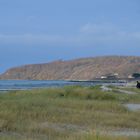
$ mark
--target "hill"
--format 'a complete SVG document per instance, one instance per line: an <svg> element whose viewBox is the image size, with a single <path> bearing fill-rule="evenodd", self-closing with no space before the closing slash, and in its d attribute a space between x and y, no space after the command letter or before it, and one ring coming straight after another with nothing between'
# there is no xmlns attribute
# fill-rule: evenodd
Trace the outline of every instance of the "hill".
<svg viewBox="0 0 140 140"><path fill-rule="evenodd" d="M119 78L126 78L134 73L140 73L140 57L126 56L106 56L102 57L84 58L67 61L56 61L48 63L42 64L36 64L26 65L19 67L12 68L8 70L4 73L0 75L0 79L23 79L42 80L91 80L96 78L100 78L104 76L114 75L118 77Z"/></svg>

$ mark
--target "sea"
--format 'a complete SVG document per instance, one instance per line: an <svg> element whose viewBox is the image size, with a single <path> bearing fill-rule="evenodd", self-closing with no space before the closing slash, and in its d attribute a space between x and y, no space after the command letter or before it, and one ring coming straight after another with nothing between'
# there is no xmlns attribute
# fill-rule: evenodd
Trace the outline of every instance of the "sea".
<svg viewBox="0 0 140 140"><path fill-rule="evenodd" d="M66 81L60 80L56 81L52 80L0 80L0 91L16 90L27 90L39 88L57 87L70 86L75 86L73 85L82 86L90 86L99 85L106 84L108 83L104 83L97 81L99 82L95 81ZM119 84L119 83L111 83L114 84ZM120 85L121 84L123 83L120 83Z"/></svg>
<svg viewBox="0 0 140 140"><path fill-rule="evenodd" d="M57 87L60 87L74 85L84 85L82 86L91 85L95 85L95 83L94 82L90 83L75 81L63 81L57 80L59 81L47 80L0 80L0 91L13 90L25 90L39 88Z"/></svg>

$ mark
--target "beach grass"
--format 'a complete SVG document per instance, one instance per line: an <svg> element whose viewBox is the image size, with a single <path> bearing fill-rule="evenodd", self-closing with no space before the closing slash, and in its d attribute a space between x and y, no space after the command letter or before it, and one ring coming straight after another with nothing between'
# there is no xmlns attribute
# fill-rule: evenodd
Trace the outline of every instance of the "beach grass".
<svg viewBox="0 0 140 140"><path fill-rule="evenodd" d="M117 93L116 91L102 91L100 86L85 87L79 86L65 86L67 87L57 88L38 89L23 91L12 91L4 94L0 94L0 139L9 140L25 139L30 140L36 139L39 140L78 140L128 140L138 140L140 137L138 136L119 136L119 132L125 130L137 132L140 132L140 115L140 111L131 111L122 104L127 103L140 103L140 95L138 90L138 94L130 95ZM113 134L117 135L114 138ZM133 91L135 89L128 89Z"/></svg>

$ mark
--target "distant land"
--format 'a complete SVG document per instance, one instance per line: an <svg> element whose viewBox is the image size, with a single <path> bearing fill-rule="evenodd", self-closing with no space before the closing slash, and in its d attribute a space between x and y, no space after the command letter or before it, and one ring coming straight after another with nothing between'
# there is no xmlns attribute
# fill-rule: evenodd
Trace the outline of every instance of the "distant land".
<svg viewBox="0 0 140 140"><path fill-rule="evenodd" d="M0 75L0 79L10 79L23 80L27 79L34 80L93 80L97 78L102 78L100 79L109 78L132 78L133 73L140 73L140 58L138 55L137 57L131 56L106 56L102 57L95 57L75 59L76 60L62 61L60 60L48 63L38 64L34 64L26 65L9 69L4 73Z"/></svg>

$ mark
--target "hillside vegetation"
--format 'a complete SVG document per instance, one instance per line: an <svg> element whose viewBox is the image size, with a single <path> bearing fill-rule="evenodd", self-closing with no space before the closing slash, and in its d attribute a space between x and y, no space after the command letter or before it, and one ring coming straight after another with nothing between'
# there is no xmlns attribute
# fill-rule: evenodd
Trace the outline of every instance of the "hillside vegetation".
<svg viewBox="0 0 140 140"><path fill-rule="evenodd" d="M42 64L37 64L27 65L10 69L0 76L0 79L27 79L46 80L91 80L97 78L99 78L104 75L112 74L116 73L118 74L118 78L126 78L134 73L140 73L140 57L124 56L107 56L105 57L85 58L81 59L77 59L69 61L58 61Z"/></svg>

